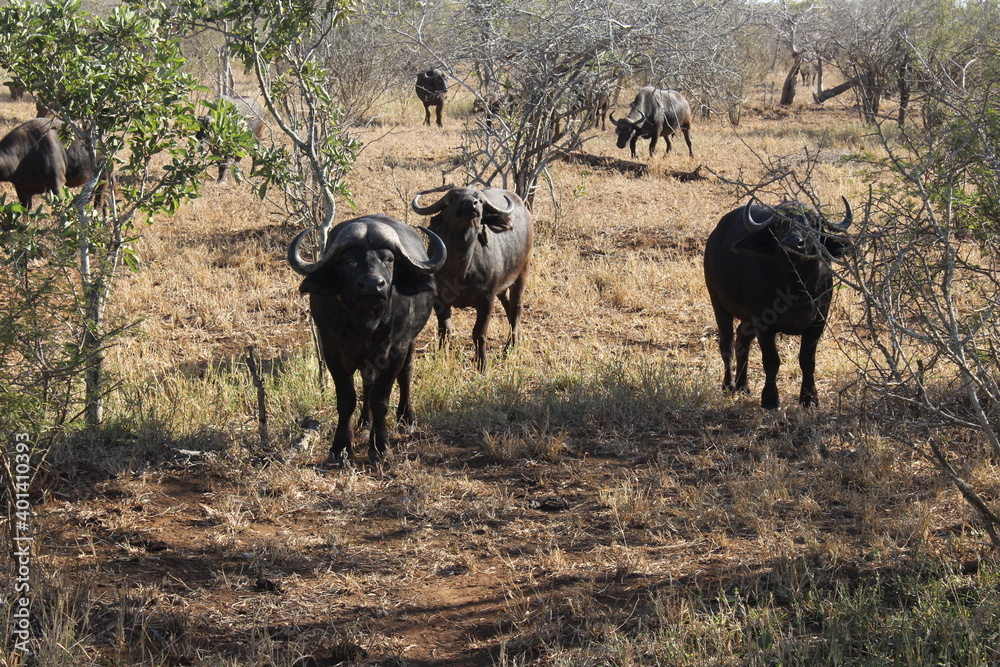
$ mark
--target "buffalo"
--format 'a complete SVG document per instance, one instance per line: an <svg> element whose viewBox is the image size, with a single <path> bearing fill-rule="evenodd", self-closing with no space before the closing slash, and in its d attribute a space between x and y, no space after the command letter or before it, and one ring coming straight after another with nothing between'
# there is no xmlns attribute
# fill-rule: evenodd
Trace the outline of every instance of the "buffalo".
<svg viewBox="0 0 1000 667"><path fill-rule="evenodd" d="M62 121L52 118L36 118L14 128L0 142L0 181L12 182L19 201L25 208L30 209L35 195L50 192L58 192L64 187L78 187L84 185L93 175L95 166L90 154L78 137L65 146L59 135L63 125Z"/></svg>
<svg viewBox="0 0 1000 667"><path fill-rule="evenodd" d="M235 106L247 130L257 139L261 138L264 127L264 118L262 109L258 101L252 97L238 96L223 96L218 99L227 101ZM222 159L219 164L217 183L226 183L230 165L239 162L240 157L220 156ZM198 116L200 128L196 135L197 139L203 142L209 139L208 131L211 121L210 117L206 115ZM213 154L220 155L216 148L212 147Z"/></svg>
<svg viewBox="0 0 1000 667"><path fill-rule="evenodd" d="M308 230L300 233L288 247L288 260L293 270L305 277L299 291L310 295L310 307L324 358L336 388L338 421L329 456L331 462L343 466L345 450L350 458L354 444L351 420L357 401L354 379L355 372L362 372L362 421L370 423L369 458L374 463L384 455L389 441L387 418L390 395L395 381L399 386L398 420L409 425L416 420L410 399L415 339L425 325L433 306L435 287L434 273L445 263L446 246L433 232L421 229L430 239L431 252L425 251L422 238L414 228L384 215L368 215L343 222L332 228L323 258L309 265L301 259L299 247Z"/></svg>
<svg viewBox="0 0 1000 667"><path fill-rule="evenodd" d="M22 85L14 82L8 82L3 85L8 86L11 101L20 101L26 92L26 88Z"/></svg>
<svg viewBox="0 0 1000 667"><path fill-rule="evenodd" d="M611 86L609 82L600 80L596 77L585 77L574 85L572 96L573 104L572 114L581 113L585 125L592 126L596 129L598 125L602 131L606 130L606 118L610 107L611 95Z"/></svg>
<svg viewBox="0 0 1000 667"><path fill-rule="evenodd" d="M478 368L484 370L486 363L485 344L494 298L498 298L505 311L512 331L503 351L517 344L517 325L522 309L522 300L533 242L533 225L531 213L516 193L496 188L480 189L465 187L448 190L436 203L425 206L420 205L420 197L433 191L420 192L412 201L412 210L421 215L431 215L429 229L442 238L448 251L447 260L437 276L437 298L433 304L439 327L439 341L443 345L452 332L451 307L475 307L477 314L473 332Z"/></svg>
<svg viewBox="0 0 1000 667"><path fill-rule="evenodd" d="M750 346L755 337L760 345L765 376L760 405L766 409L779 408L776 379L781 362L774 339L777 333L801 336L799 359L802 381L799 402L804 405L816 404L815 371L815 352L826 323L833 291L833 273L829 259L842 257L851 244L846 233L853 219L851 207L845 197L846 214L841 223L830 222L811 206L793 201L771 208L752 202L723 216L707 240L704 258L705 279L719 331L719 348L724 364L724 390L747 392L747 366ZM734 380L732 365L734 346L734 318L741 320L735 334L736 371Z"/></svg>
<svg viewBox="0 0 1000 667"><path fill-rule="evenodd" d="M431 68L420 72L417 77L415 87L416 93L425 108L425 124L430 125L430 109L433 105L436 109L436 121L438 126L442 127L442 111L448 88L446 76L440 69Z"/></svg>
<svg viewBox="0 0 1000 667"><path fill-rule="evenodd" d="M513 101L506 91L487 91L482 96L475 99L472 108L473 113L484 113L486 116L486 122L488 126L490 122L490 117L499 115L513 110Z"/></svg>
<svg viewBox="0 0 1000 667"><path fill-rule="evenodd" d="M592 117L595 129L599 124L602 131L606 131L606 119L610 105L610 90L606 88L592 90L589 97L588 114Z"/></svg>
<svg viewBox="0 0 1000 667"><path fill-rule="evenodd" d="M651 157L660 136L666 141L666 154L671 150L671 136L681 130L689 150L689 155L693 157L693 151L690 136L692 113L688 102L678 91L659 89L647 85L638 92L626 117L615 120L614 113L610 114L610 119L616 126L617 148L624 148L628 143L632 157L636 158L636 143L639 138L650 138L649 152Z"/></svg>

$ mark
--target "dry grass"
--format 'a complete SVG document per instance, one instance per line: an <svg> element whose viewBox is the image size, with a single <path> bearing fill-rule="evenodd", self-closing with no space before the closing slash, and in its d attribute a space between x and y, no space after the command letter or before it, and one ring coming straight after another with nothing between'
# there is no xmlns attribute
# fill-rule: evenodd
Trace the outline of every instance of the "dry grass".
<svg viewBox="0 0 1000 667"><path fill-rule="evenodd" d="M385 467L329 471L320 467L335 419L332 386L319 390L305 304L282 256L296 230L280 227L271 204L257 202L246 185L207 183L203 199L145 230L139 244L142 269L122 277L114 309L138 323L108 355L123 388L110 407L112 427L78 436L53 460L64 477L38 512L36 608L41 615L39 664L258 665L632 665L841 664L858 659L857 637L885 632L879 647L901 647L898 664L921 664L906 628L921 613L944 647L966 647L964 664L985 664L996 609L995 574L942 570L933 558L974 563L981 547L960 497L919 460L889 444L874 426L841 416L837 394L853 376L840 345L852 299L841 294L818 356L821 409L796 407L798 365L786 363L778 380L786 410L763 414L755 397L722 397L713 319L700 272L703 241L720 216L738 203L731 189L714 179L684 183L668 174L705 165L726 177L754 178L763 169L753 155L786 155L821 148L825 157L814 184L825 202L858 195L862 182L841 155L875 146L848 108L748 111L738 131L715 120L695 124L693 160L679 152L651 159L651 174L638 178L567 163L551 173L560 209L542 192L534 210L539 230L523 322L523 344L505 361L495 358L507 333L504 318L494 319L490 367L481 375L472 365L471 312L458 312L452 349L438 352L430 325L419 339L414 398L421 423L413 433L399 433ZM407 204L416 191L439 183L458 148L464 119L448 118L445 130L421 127L422 112L414 104L388 110L351 176L358 213L381 212L418 224ZM310 450L270 461L256 447L255 395L242 358L249 344L265 359L272 434L282 451L300 434L303 417L320 419L324 437ZM930 581L940 595L921 607L922 588L893 598L886 580L901 588ZM588 151L621 159L611 134L595 134ZM171 448L217 451L203 460L176 458ZM935 620L961 617L964 640ZM6 119L25 117L27 105L2 106ZM972 459L983 480L997 480L995 469ZM795 359L795 341L782 341L782 358ZM759 355L754 354L751 382L760 388Z"/></svg>

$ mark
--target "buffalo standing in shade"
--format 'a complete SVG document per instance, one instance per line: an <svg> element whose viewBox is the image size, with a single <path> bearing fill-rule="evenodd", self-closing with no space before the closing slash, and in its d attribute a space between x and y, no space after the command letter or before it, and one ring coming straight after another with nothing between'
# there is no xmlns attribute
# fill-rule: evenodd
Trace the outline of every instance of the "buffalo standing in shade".
<svg viewBox="0 0 1000 667"><path fill-rule="evenodd" d="M435 288L434 273L445 263L446 251L443 242L432 232L421 229L430 239L432 249L428 257L421 237L415 229L387 216L369 215L340 223L330 231L326 252L318 262L307 265L300 256L299 245L308 230L299 234L289 247L288 260L294 271L305 276L299 291L310 295L310 309L319 337L323 355L336 387L338 422L330 452L330 461L342 466L345 450L350 455L353 445L352 417L357 401L354 372L361 371L363 388L362 421L370 421L369 458L373 463L384 455L389 441L387 417L390 394L395 381L400 389L397 418L410 425L416 420L410 399L415 338L424 327L432 309Z"/></svg>
<svg viewBox="0 0 1000 667"><path fill-rule="evenodd" d="M478 367L482 370L486 364L486 337L495 297L500 300L512 329L504 351L517 344L517 331L533 241L533 225L531 213L516 194L506 190L491 188L482 190L467 187L450 189L435 203L425 206L419 204L422 193L413 198L412 209L420 215L431 215L429 229L442 238L447 248L448 258L437 277L437 297L434 306L439 326L439 339L442 345L452 333L451 307L474 307L477 312L473 333Z"/></svg>
<svg viewBox="0 0 1000 667"><path fill-rule="evenodd" d="M724 390L747 391L747 371L749 348L755 337L760 345L765 376L761 399L762 408L773 409L779 406L776 378L781 363L774 338L778 333L801 336L799 361L803 377L799 400L802 405L816 404L815 371L815 352L826 323L832 296L834 275L828 259L843 256L850 244L845 234L853 219L850 204L844 198L845 216L840 224L831 223L812 207L798 202L786 202L772 209L752 202L723 216L707 240L704 259L705 278L719 330L719 347L724 365ZM736 372L734 381L732 362L734 349L734 319L741 320L735 335Z"/></svg>

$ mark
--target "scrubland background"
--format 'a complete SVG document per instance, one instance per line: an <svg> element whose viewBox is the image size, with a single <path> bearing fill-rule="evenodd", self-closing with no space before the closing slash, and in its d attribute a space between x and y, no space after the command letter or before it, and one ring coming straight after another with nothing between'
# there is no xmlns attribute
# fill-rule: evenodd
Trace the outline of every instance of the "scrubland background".
<svg viewBox="0 0 1000 667"><path fill-rule="evenodd" d="M36 514L32 581L35 658L0 649L5 664L72 665L640 665L993 664L997 657L997 569L972 511L938 468L891 435L860 388L855 325L864 307L858 292L840 286L817 357L819 408L798 408L797 339L781 339L780 411L761 411L759 350L751 355L751 395L723 395L715 326L701 270L703 242L720 217L745 201L733 181L758 182L774 155L809 168L809 186L837 220L846 196L862 216L870 182L855 157L882 151L882 144L847 94L819 106L803 96L788 108L774 105L779 71L749 97L737 127L724 116L694 119L692 159L682 150L638 157L650 167L642 176L619 170L613 132L590 131L583 151L609 159L607 168L560 160L534 204L536 235L519 347L505 360L497 356L508 330L504 317L493 318L487 371L474 370L470 312L456 312L454 342L439 351L432 319L419 339L413 394L419 425L411 432L397 431L385 465L331 470L323 465L336 417L332 382L321 380L305 301L283 257L298 229L283 223L278 201L257 199L251 182L206 183L201 197L140 231L138 271L121 273L109 319L131 323L106 354L117 390L109 395L104 427L74 431L50 454ZM445 106L445 127L427 127L415 96L391 100L359 136L364 146L348 177L354 206L342 205L337 218L380 212L420 226L408 203L417 191L441 184L475 118L470 95L456 89ZM991 498L1000 480L980 441L953 441L956 461ZM272 450L259 446L258 397L245 360L250 347L261 361ZM2 99L3 131L34 115L33 104ZM319 421L319 437L299 448L307 420ZM758 195L774 204L787 194L777 186Z"/></svg>

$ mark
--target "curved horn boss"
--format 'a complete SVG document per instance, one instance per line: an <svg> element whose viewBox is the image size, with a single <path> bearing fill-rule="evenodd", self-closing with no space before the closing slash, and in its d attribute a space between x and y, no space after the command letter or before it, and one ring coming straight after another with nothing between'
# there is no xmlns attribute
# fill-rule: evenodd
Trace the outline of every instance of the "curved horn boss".
<svg viewBox="0 0 1000 667"><path fill-rule="evenodd" d="M454 187L449 185L422 191L417 193L411 202L411 206L414 211L420 215L434 215L445 207L448 203L450 192ZM425 206L420 205L419 201L422 196L428 194L442 191L447 193L433 204Z"/></svg>

